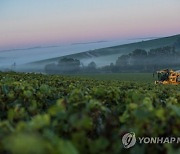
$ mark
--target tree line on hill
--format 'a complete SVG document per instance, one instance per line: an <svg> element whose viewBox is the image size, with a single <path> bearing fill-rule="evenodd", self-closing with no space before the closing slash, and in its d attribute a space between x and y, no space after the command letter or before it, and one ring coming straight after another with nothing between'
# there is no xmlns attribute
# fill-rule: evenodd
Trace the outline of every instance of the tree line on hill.
<svg viewBox="0 0 180 154"><path fill-rule="evenodd" d="M45 69L46 73L52 74L65 73L101 73L122 72L150 72L165 68L175 68L179 67L180 69L180 52L177 52L175 46L168 46L160 48L152 49L148 51L141 49L137 49L126 55L119 56L115 63L110 63L112 64L99 68L97 67L96 63L92 61L92 62L85 66L79 60L71 58L64 58L59 60L57 64L49 64L45 66Z"/></svg>
<svg viewBox="0 0 180 154"><path fill-rule="evenodd" d="M59 60L57 64L54 63L46 65L45 68L45 72L50 74L67 73L71 73L88 72L98 72L98 69L95 62L92 62L87 65L89 66L85 66L80 62L81 61L76 59L70 58L63 58Z"/></svg>

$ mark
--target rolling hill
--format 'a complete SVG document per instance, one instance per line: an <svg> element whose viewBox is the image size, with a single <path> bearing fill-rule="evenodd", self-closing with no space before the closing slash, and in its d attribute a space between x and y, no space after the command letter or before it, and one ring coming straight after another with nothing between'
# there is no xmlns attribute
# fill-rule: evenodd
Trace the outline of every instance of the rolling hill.
<svg viewBox="0 0 180 154"><path fill-rule="evenodd" d="M104 48L78 53L65 56L47 59L39 61L36 61L32 63L27 64L30 65L32 65L37 66L35 65L41 66L45 66L45 65L50 63L54 63L58 62L58 60L65 57L68 58L72 58L80 60L84 65L86 65L92 61L94 61L99 67L102 66L110 64L111 62L115 62L119 56L120 56L123 54L127 54L131 52L136 49L142 49L149 50L153 48L157 48L167 46L171 46L175 44L180 38L180 35L175 35L173 36L172 36L161 38L151 40L147 41L143 41L134 43L121 45Z"/></svg>

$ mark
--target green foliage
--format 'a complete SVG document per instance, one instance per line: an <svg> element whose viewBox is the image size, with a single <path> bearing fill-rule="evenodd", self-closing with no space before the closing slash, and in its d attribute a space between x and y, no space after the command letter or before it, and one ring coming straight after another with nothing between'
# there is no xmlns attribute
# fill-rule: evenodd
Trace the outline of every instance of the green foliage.
<svg viewBox="0 0 180 154"><path fill-rule="evenodd" d="M173 46L166 46L161 48L151 49L151 50L147 52L146 50L141 49L137 49L133 51L127 55L122 55L118 58L116 62L116 66L118 66L125 70L133 70L140 71L138 70L145 71L154 71L156 67L162 68L165 67L174 67L180 64L179 63L177 56L178 58L179 56L178 52L175 51L175 47Z"/></svg>
<svg viewBox="0 0 180 154"><path fill-rule="evenodd" d="M32 153L46 153L75 154L81 153L94 154L102 153L105 154L112 153L116 154L123 153L165 153L178 152L179 145L175 145L171 144L167 145L139 145L127 150L123 148L121 140L123 134L130 131L135 132L137 136L167 136L178 136L180 124L180 87L176 86L156 85L148 83L134 82L124 82L116 80L106 81L108 80L96 80L77 77L60 76L52 75L13 73L0 73L0 153L15 153L13 154L23 153L27 154Z"/></svg>
<svg viewBox="0 0 180 154"><path fill-rule="evenodd" d="M79 71L80 67L80 61L76 59L70 58L61 58L58 62L58 64L57 65L53 63L54 64L47 64L45 67L45 71L50 74L53 73L51 74L66 73L74 73Z"/></svg>

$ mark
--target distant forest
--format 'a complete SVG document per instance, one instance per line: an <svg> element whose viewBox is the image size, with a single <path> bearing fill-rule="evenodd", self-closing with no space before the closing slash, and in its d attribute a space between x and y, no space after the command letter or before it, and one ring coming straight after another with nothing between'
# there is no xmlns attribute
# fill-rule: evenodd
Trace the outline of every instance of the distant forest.
<svg viewBox="0 0 180 154"><path fill-rule="evenodd" d="M160 69L169 68L174 68L172 69L180 68L180 51L178 51L180 47L180 39L178 39L178 40L173 46L169 46L153 49L152 49L148 51L141 49L137 49L126 55L123 55L117 58L116 62L106 66L98 68L97 67L96 63L94 62L93 61L86 66L83 65L79 60L71 58L64 58L59 60L57 64L53 63L54 64L49 64L45 66L45 72L49 74L76 73L108 73L129 72L153 72Z"/></svg>

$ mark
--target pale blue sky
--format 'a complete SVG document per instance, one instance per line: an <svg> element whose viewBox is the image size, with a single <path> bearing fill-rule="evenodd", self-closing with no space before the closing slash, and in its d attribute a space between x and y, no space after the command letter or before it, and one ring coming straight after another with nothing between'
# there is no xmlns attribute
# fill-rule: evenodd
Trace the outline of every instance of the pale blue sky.
<svg viewBox="0 0 180 154"><path fill-rule="evenodd" d="M180 32L180 0L0 0L0 48L20 47L26 45L47 44L64 43L80 41L106 40L109 39L119 39L136 37L161 36L172 35Z"/></svg>

